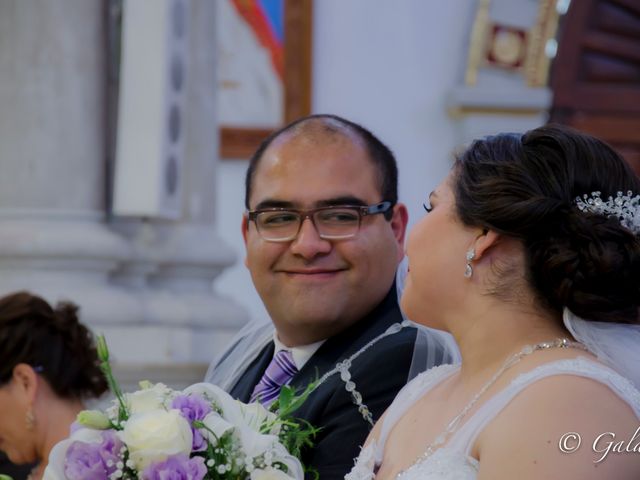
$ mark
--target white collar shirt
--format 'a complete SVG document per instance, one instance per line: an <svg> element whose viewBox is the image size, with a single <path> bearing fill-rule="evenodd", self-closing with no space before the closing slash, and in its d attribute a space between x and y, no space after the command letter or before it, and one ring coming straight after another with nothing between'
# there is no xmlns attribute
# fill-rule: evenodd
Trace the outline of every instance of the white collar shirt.
<svg viewBox="0 0 640 480"><path fill-rule="evenodd" d="M281 342L278 337L276 332L274 332L273 339L275 348L274 349L274 355L281 350L288 350L292 353L293 360L298 370L301 370L306 363L326 340L321 340L311 344L293 347L288 347Z"/></svg>

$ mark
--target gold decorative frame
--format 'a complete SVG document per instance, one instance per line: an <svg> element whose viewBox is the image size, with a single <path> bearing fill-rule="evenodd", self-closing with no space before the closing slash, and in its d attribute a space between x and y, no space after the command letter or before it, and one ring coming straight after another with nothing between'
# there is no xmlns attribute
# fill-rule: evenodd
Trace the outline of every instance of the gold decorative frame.
<svg viewBox="0 0 640 480"><path fill-rule="evenodd" d="M284 56L285 60L284 75L285 101L284 110L284 124L299 117L307 115L311 112L311 66L312 44L312 0L285 0L284 17ZM274 130L261 128L245 128L227 127L223 125L220 129L220 157L225 160L240 159L246 159L251 156L263 139Z"/></svg>
<svg viewBox="0 0 640 480"><path fill-rule="evenodd" d="M556 8L557 0L538 0L538 14L534 25L527 31L523 32L525 36L521 42L526 49L523 65L518 65L517 70L521 70L529 87L544 87L547 83L551 59L545 53L545 47L548 40L555 38L558 28L560 14ZM490 9L491 0L479 0L471 34L465 77L465 84L469 86L476 86L479 68L501 66L496 64L488 64L486 55L491 43L491 32L497 25L491 20Z"/></svg>

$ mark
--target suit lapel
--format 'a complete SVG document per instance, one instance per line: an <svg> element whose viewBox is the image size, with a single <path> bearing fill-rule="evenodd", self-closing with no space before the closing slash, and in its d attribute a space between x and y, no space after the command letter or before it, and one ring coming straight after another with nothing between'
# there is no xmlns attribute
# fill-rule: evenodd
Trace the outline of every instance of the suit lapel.
<svg viewBox="0 0 640 480"><path fill-rule="evenodd" d="M239 379L235 386L231 389L230 394L235 398L245 403L249 401L255 386L260 380L270 362L273 357L274 351L274 345L273 341L270 341L242 375Z"/></svg>
<svg viewBox="0 0 640 480"><path fill-rule="evenodd" d="M335 367L338 362L348 358L386 330L390 325L403 321L402 316L398 306L395 282L384 300L369 314L354 325L337 335L326 340L293 378L290 385L303 389L311 382L316 380ZM241 401L248 402L253 391L273 357L274 351L274 344L272 340L265 347L242 375L234 387L230 390L230 394Z"/></svg>
<svg viewBox="0 0 640 480"><path fill-rule="evenodd" d="M309 383L318 379L325 373L335 367L338 362L348 358L386 330L391 325L403 320L398 304L395 282L384 300L368 315L351 327L337 335L326 340L292 380L291 384L300 388L305 388Z"/></svg>

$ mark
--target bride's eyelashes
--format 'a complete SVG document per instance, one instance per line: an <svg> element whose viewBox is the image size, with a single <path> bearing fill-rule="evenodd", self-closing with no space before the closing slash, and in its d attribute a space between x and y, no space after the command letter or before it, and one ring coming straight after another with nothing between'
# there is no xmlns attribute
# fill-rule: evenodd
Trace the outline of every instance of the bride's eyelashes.
<svg viewBox="0 0 640 480"><path fill-rule="evenodd" d="M423 203L423 207L426 212L429 213L433 210L433 207L432 207L426 203Z"/></svg>

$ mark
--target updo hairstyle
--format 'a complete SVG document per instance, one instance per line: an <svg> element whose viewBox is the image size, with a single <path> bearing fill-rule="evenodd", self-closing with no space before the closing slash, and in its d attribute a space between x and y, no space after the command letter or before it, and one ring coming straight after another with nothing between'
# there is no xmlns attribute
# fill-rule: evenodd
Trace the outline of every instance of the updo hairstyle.
<svg viewBox="0 0 640 480"><path fill-rule="evenodd" d="M547 125L522 134L501 134L476 141L455 160L453 187L458 215L464 224L490 229L522 240L525 253L525 280L545 307L559 313L566 306L575 314L585 319L637 324L640 304L640 238L622 225L616 218L580 211L575 204L576 197L598 191L605 200L619 192L640 194L640 179L614 150L602 141L569 128L556 125Z"/></svg>
<svg viewBox="0 0 640 480"><path fill-rule="evenodd" d="M11 380L14 367L20 363L30 364L44 378L59 397L69 399L97 398L109 388L100 368L96 350L91 332L77 319L78 306L68 302L60 302L54 310L44 299L26 292L19 292L0 298L0 387Z"/></svg>

